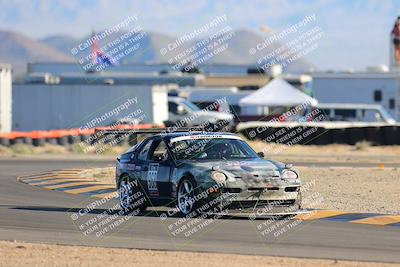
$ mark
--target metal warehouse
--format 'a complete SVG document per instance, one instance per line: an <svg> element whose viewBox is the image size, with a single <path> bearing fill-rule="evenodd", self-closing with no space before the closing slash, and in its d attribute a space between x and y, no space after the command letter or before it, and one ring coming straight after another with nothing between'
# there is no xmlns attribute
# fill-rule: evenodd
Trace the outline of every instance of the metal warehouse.
<svg viewBox="0 0 400 267"><path fill-rule="evenodd" d="M321 103L351 103L374 104L382 105L398 122L400 119L400 76L398 72L359 72L355 73L313 73L313 86L314 97Z"/></svg>
<svg viewBox="0 0 400 267"><path fill-rule="evenodd" d="M140 116L140 122L145 123L154 123L158 124L168 119L167 90L166 86L146 86L116 85L112 86L101 84L90 85L36 84L14 84L13 89L13 124L12 126L14 131L25 131L59 129L78 128L84 127L91 128L112 124L122 118Z"/></svg>

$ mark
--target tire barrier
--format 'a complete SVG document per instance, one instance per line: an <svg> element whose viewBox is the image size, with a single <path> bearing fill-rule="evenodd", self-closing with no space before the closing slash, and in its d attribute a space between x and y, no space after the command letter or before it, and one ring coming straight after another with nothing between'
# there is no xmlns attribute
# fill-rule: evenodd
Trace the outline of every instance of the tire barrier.
<svg viewBox="0 0 400 267"><path fill-rule="evenodd" d="M47 144L53 145L57 145L57 139L55 138L47 138L45 139Z"/></svg>
<svg viewBox="0 0 400 267"><path fill-rule="evenodd" d="M252 123L251 122L239 124L237 127L239 133L252 140L262 140L268 143L280 143L289 145L296 144L320 145L335 144L345 144L354 145L359 142L366 141L371 143L371 145L400 145L400 125L379 125L372 123L364 123L357 125L351 123L345 124L326 123L312 124L289 122L291 123L270 123L256 122ZM277 133L279 133L280 138L276 138ZM292 132L296 130L296 135ZM282 137L286 134L287 138ZM275 138L270 136L275 135Z"/></svg>
<svg viewBox="0 0 400 267"><path fill-rule="evenodd" d="M67 135L68 140L68 144L73 145L71 144L75 144L81 142L81 137L79 136L73 135L69 135L68 137Z"/></svg>
<svg viewBox="0 0 400 267"><path fill-rule="evenodd" d="M46 142L46 140L42 138L36 138L32 140L33 147L34 146L44 146Z"/></svg>
<svg viewBox="0 0 400 267"><path fill-rule="evenodd" d="M366 127L365 130L366 134L365 139L370 142L374 145L377 144L383 144L385 143L383 129L382 132L380 127Z"/></svg>
<svg viewBox="0 0 400 267"><path fill-rule="evenodd" d="M11 145L24 144L24 138L18 137L17 138L11 139L10 142Z"/></svg>
<svg viewBox="0 0 400 267"><path fill-rule="evenodd" d="M358 142L365 141L369 142L373 145L400 145L400 125L380 125L366 124L359 126L346 126L336 127L332 124L328 125L318 125L295 123L280 123L254 126L250 123L243 123L237 126L238 132L250 140L263 140L269 143L316 145L337 144L346 144L353 145ZM68 130L40 131L26 132L13 132L0 134L0 146L8 146L18 144L27 144L35 146L42 146L49 144L66 146L83 142L91 145L100 141L93 137L95 133L95 129L88 129L84 130L76 129L70 129ZM158 127L160 125L145 124L140 125L121 125L112 129L148 129ZM129 137L115 143L119 145L127 143L134 145L137 141L137 137L134 134ZM103 127L104 130L112 128L109 127Z"/></svg>
<svg viewBox="0 0 400 267"><path fill-rule="evenodd" d="M99 140L94 136L96 129L106 130L125 129L133 130L142 129L148 129L152 128L161 127L159 125L147 124L141 124L137 125L119 125L115 127L105 127L81 130L81 129L56 130L44 131L21 132L1 133L0 136L0 146L7 146L19 144L26 144L36 146L43 146L47 144L66 146L81 143L81 142L88 143L88 145L99 142ZM129 141L128 138L122 139L114 143L117 145L121 145L126 143ZM121 136L122 135L117 135L116 138Z"/></svg>
<svg viewBox="0 0 400 267"><path fill-rule="evenodd" d="M6 138L0 138L0 145L3 146L9 146L10 144L10 139Z"/></svg>
<svg viewBox="0 0 400 267"><path fill-rule="evenodd" d="M400 145L400 140L399 135L400 137L400 129L399 127L387 126L388 127L383 127L383 131L385 142L386 145L395 144Z"/></svg>
<svg viewBox="0 0 400 267"><path fill-rule="evenodd" d="M25 144L32 145L33 141L32 137L24 137L23 140L24 145Z"/></svg>
<svg viewBox="0 0 400 267"><path fill-rule="evenodd" d="M359 127L360 128L350 128L349 131L349 144L354 145L360 140L366 139L365 138L365 132L363 128Z"/></svg>

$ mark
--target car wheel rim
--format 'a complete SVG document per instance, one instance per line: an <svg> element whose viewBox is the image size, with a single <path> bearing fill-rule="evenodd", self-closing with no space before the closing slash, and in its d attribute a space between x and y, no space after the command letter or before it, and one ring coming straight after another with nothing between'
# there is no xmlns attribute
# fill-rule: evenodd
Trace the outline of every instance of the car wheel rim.
<svg viewBox="0 0 400 267"><path fill-rule="evenodd" d="M194 199L193 194L194 194L193 187L192 183L190 181L186 180L182 182L178 191L178 206L181 212L186 215L186 214L190 213L193 207L194 203Z"/></svg>
<svg viewBox="0 0 400 267"><path fill-rule="evenodd" d="M121 181L119 192L120 203L121 207L125 209L129 209L131 205L131 188L127 182L128 181Z"/></svg>

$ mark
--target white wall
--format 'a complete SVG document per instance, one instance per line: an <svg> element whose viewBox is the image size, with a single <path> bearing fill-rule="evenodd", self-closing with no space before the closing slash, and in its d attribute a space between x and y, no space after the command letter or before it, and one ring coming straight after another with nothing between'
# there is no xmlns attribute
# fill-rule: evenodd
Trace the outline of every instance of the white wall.
<svg viewBox="0 0 400 267"><path fill-rule="evenodd" d="M11 66L7 65L0 65L0 132L10 132L12 123L12 75Z"/></svg>
<svg viewBox="0 0 400 267"><path fill-rule="evenodd" d="M166 91L166 87L164 86L154 86L153 89L152 100L153 104L153 123L158 124L162 124L163 122L168 120L168 104L164 104L169 102L168 101L168 95Z"/></svg>
<svg viewBox="0 0 400 267"><path fill-rule="evenodd" d="M398 95L400 84L400 79L392 75L380 75L376 77L351 77L351 73L342 77L335 77L333 74L332 77L326 76L321 77L317 76L313 77L313 89L315 97L320 103L353 103L376 104L382 105L386 110L390 112L392 116L396 118L396 120L400 120L399 116L396 112L400 107L400 99ZM374 102L374 90L382 90L382 102ZM389 99L395 99L396 105L395 109L389 109Z"/></svg>
<svg viewBox="0 0 400 267"><path fill-rule="evenodd" d="M92 128L100 126L107 125L116 121L139 109L145 114L144 123L153 123L155 117L153 99L152 95L154 91L152 86L106 85L56 85L34 84L15 84L13 96L13 131L20 131L44 130L59 129L76 128L88 126L93 122L94 124ZM121 105L125 103L130 99L134 99L137 98L137 103L130 104L128 108L119 111L119 114L107 115ZM164 106L167 110L167 100L163 104L164 98L159 96L155 101L161 101L155 106ZM167 93L165 88L158 86L156 90L158 95L164 94L166 99Z"/></svg>

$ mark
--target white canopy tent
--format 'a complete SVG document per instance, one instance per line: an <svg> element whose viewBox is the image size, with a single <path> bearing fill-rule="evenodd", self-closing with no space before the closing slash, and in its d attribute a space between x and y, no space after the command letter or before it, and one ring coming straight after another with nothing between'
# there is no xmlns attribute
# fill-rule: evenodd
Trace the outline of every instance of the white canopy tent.
<svg viewBox="0 0 400 267"><path fill-rule="evenodd" d="M280 78L275 78L265 86L259 89L253 93L243 98L239 102L239 106L263 106L267 107L278 106L285 106L285 107L308 104L309 105L314 106L318 104L317 100L305 94L284 80Z"/></svg>

